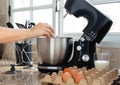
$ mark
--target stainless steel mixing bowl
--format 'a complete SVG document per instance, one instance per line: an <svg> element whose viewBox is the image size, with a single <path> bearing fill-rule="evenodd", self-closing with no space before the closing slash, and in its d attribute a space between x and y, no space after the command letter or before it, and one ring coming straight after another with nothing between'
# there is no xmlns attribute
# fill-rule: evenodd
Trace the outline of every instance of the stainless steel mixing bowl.
<svg viewBox="0 0 120 85"><path fill-rule="evenodd" d="M73 39L70 37L56 37L54 38L37 38L37 48L39 57L41 57L43 62L50 65L63 65L67 63L71 56L73 47Z"/></svg>

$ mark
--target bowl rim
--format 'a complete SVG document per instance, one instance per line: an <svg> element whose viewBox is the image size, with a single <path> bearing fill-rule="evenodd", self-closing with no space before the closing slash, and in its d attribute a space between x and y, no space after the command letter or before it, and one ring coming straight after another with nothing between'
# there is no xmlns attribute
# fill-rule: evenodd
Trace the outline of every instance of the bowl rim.
<svg viewBox="0 0 120 85"><path fill-rule="evenodd" d="M74 39L71 37L60 37L56 36L58 37L53 37L49 38L44 36L39 36L41 37L37 37L37 39Z"/></svg>

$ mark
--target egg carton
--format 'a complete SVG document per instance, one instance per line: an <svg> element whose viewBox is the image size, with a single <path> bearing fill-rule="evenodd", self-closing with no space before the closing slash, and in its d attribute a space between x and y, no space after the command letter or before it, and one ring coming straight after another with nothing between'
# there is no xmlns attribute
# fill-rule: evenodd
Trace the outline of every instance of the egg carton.
<svg viewBox="0 0 120 85"><path fill-rule="evenodd" d="M63 73L63 71L59 71L58 73L54 72L51 74L50 75L48 74L45 75L44 78L41 79L42 85L111 85L113 82L114 79L115 81L118 77L118 70L115 68L111 70L107 71L106 69L102 69L101 71L97 71L95 68L89 69L87 71L86 67L81 68L77 68L77 66L73 66L72 68L77 70L78 72L81 71L82 71L85 77L85 79L82 79L78 82L80 83L75 83L73 79L74 78L70 78L66 81L68 82L63 82L62 77L61 77Z"/></svg>

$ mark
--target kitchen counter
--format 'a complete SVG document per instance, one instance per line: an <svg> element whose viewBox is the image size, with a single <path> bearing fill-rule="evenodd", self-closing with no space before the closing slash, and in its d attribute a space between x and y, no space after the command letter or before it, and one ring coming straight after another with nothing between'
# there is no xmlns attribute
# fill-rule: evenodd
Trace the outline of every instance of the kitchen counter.
<svg viewBox="0 0 120 85"><path fill-rule="evenodd" d="M49 84L45 83L41 83L41 78L42 78L46 75L44 74L39 72L37 68L37 65L34 65L34 68L28 69L28 68L26 69L27 66L16 66L16 71L21 71L15 74L4 74L9 71L10 71L10 62L11 64L15 62L11 62L0 60L0 85L44 85L42 84L47 85L52 85L51 83ZM112 69L109 74L110 79L108 80L108 83L112 83L111 82L110 78L111 79L113 79L114 76L114 80L115 79L116 79L117 74L116 76L116 72L115 70L113 73ZM95 84L93 85L98 85L98 84L101 85L98 81L97 84ZM104 75L108 76L107 73ZM115 74L115 75L113 76L114 72ZM48 78L50 77L46 77L44 78ZM89 77L90 79L93 77ZM94 72L93 70L90 71ZM47 74L46 76L48 76ZM67 84L69 85L69 83ZM104 85L106 85L105 83ZM116 83L115 85L117 85Z"/></svg>
<svg viewBox="0 0 120 85"><path fill-rule="evenodd" d="M42 74L38 71L37 66L38 65L34 65L34 68L30 69L32 68L28 68L26 69L27 66L16 66L16 70L19 71L20 71L20 72L13 74L4 74L9 71L10 71L10 64L5 62L8 62L6 61L0 60L0 85L41 85L40 78L45 74Z"/></svg>

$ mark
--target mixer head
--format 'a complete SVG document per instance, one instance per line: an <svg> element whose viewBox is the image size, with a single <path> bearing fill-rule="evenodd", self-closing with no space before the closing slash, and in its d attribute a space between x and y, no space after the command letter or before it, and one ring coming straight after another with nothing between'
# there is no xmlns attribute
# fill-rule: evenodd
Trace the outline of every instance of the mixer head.
<svg viewBox="0 0 120 85"><path fill-rule="evenodd" d="M79 17L82 16L86 18L87 18L88 22L88 24L84 29L83 31L84 33L82 37L86 38L85 39L85 40L90 41L94 41L98 43L102 42L101 41L107 33L109 30L112 24L112 22L109 18L104 15L90 4L86 1L84 0L67 0L65 4L65 8L66 10L69 14L73 14L75 17Z"/></svg>

